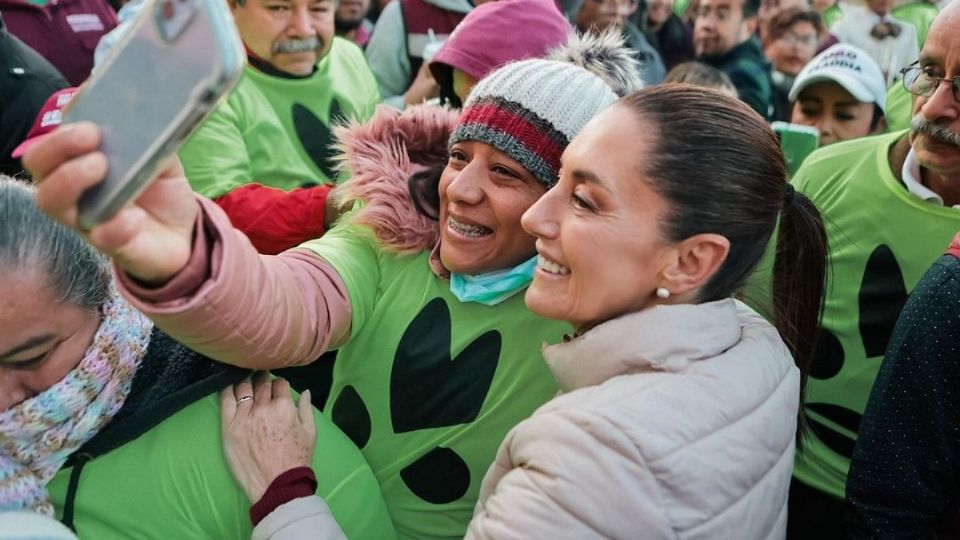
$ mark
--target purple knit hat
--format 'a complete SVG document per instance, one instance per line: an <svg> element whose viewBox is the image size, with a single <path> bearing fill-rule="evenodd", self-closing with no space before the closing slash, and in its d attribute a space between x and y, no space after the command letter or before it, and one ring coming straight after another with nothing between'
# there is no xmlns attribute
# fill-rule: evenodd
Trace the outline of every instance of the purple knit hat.
<svg viewBox="0 0 960 540"><path fill-rule="evenodd" d="M479 81L496 68L509 62L545 56L549 50L565 43L573 29L552 0L500 0L479 5L467 15L448 38L429 66L435 77L440 80L442 71L450 67L459 69Z"/></svg>

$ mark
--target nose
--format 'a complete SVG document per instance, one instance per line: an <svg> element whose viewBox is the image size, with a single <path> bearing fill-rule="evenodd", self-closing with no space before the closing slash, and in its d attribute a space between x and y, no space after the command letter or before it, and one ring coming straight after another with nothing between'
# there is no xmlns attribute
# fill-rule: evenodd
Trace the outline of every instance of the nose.
<svg viewBox="0 0 960 540"><path fill-rule="evenodd" d="M960 103L954 98L951 80L941 81L930 98L917 98L924 100L921 105L920 111L927 120L932 121L942 121L951 122L960 117Z"/></svg>
<svg viewBox="0 0 960 540"><path fill-rule="evenodd" d="M824 114L817 119L815 126L820 132L820 137L821 141L831 142L833 135L833 122L829 115Z"/></svg>
<svg viewBox="0 0 960 540"><path fill-rule="evenodd" d="M527 233L535 237L543 239L556 239L559 233L559 227L557 219L558 211L556 207L556 201L559 196L559 190L555 189L549 190L524 213L521 217L521 226Z"/></svg>
<svg viewBox="0 0 960 540"><path fill-rule="evenodd" d="M20 403L28 398L30 394L16 379L11 373L7 372L0 368L0 412L4 411Z"/></svg>
<svg viewBox="0 0 960 540"><path fill-rule="evenodd" d="M462 204L473 205L480 204L485 198L483 186L485 179L484 175L486 170L475 160L468 164L462 169L454 174L456 175L446 188L446 194L449 201Z"/></svg>
<svg viewBox="0 0 960 540"><path fill-rule="evenodd" d="M287 35L291 37L300 38L306 38L317 34L311 22L309 7L305 4L298 4L293 8L288 22Z"/></svg>

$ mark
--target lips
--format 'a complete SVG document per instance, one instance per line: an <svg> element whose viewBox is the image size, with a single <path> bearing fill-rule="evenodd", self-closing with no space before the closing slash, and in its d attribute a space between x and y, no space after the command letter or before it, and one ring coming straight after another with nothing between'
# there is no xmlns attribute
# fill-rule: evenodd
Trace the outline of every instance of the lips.
<svg viewBox="0 0 960 540"><path fill-rule="evenodd" d="M481 238L492 234L493 233L492 229L476 224L470 223L463 219L459 219L449 216L447 220L448 227L457 233L465 237L472 238Z"/></svg>
<svg viewBox="0 0 960 540"><path fill-rule="evenodd" d="M537 268L549 274L556 275L568 275L570 272L569 268L549 259L540 253L537 258Z"/></svg>

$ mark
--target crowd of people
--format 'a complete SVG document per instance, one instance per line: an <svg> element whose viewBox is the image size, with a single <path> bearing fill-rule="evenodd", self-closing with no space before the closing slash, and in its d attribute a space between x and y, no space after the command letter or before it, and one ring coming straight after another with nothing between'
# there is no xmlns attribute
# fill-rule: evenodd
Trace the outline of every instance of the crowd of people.
<svg viewBox="0 0 960 540"><path fill-rule="evenodd" d="M240 79L138 198L92 230L77 225L78 200L108 174L97 124L61 122L73 98L164 0L0 0L0 538L178 538L219 539L527 538L882 539L960 537L960 18L960 2L745 0L226 0L248 58ZM791 133L809 134L818 150L801 153Z"/></svg>

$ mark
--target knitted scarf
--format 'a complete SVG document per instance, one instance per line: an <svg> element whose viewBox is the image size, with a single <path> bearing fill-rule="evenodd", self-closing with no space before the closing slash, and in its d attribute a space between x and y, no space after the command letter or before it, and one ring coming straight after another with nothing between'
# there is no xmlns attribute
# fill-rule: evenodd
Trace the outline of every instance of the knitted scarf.
<svg viewBox="0 0 960 540"><path fill-rule="evenodd" d="M0 510L28 509L52 516L53 510L45 486L72 453L105 426L122 406L129 392L134 375L147 349L153 324L114 292L102 309L102 321L91 345L78 365L62 380L41 393L0 413Z"/></svg>

